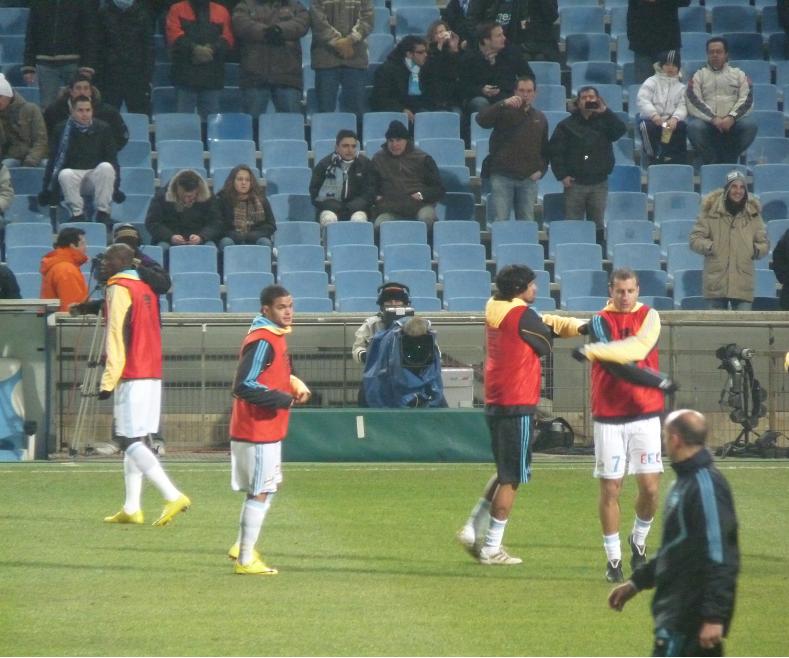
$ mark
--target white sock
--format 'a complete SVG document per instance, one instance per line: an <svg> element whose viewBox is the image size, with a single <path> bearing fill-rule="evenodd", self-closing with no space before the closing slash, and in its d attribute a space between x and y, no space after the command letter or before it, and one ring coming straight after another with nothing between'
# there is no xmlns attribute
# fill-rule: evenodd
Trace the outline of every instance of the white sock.
<svg viewBox="0 0 789 658"><path fill-rule="evenodd" d="M477 502L471 512L465 524L464 529L475 534L477 529L486 516L489 516L490 502L486 498L482 497Z"/></svg>
<svg viewBox="0 0 789 658"><path fill-rule="evenodd" d="M252 552L256 544L265 518L271 503L272 494L269 494L264 502L253 499L246 499L241 518L240 546L238 562L243 565L249 564L252 560Z"/></svg>
<svg viewBox="0 0 789 658"><path fill-rule="evenodd" d="M603 536L605 550L607 559L609 562L614 560L621 561L621 544L618 532L613 534Z"/></svg>
<svg viewBox="0 0 789 658"><path fill-rule="evenodd" d="M237 538L235 543L240 546L242 533L243 522L244 514L246 503L246 498L242 504L240 516L239 520L238 533Z"/></svg>
<svg viewBox="0 0 789 658"><path fill-rule="evenodd" d="M126 455L137 467L158 489L166 501L171 502L177 500L181 494L180 491L176 488L162 468L157 458L149 448L142 441L137 441L127 448Z"/></svg>
<svg viewBox="0 0 789 658"><path fill-rule="evenodd" d="M141 495L143 478L143 474L126 453L124 455L124 466L125 498L123 509L125 513L130 515L135 513L141 509Z"/></svg>
<svg viewBox="0 0 789 658"><path fill-rule="evenodd" d="M495 553L501 546L505 529L507 523L507 519L501 520L497 519L491 515L490 518L490 525L487 531L484 548L491 553Z"/></svg>
<svg viewBox="0 0 789 658"><path fill-rule="evenodd" d="M647 536L650 530L653 519L644 520L637 516L636 514L632 532L634 542L637 546L641 547L645 546Z"/></svg>

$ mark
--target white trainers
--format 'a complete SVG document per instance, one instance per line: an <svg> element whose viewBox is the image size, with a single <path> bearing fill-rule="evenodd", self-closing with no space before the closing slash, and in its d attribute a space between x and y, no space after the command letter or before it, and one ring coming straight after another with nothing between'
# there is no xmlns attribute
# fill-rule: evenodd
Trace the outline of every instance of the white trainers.
<svg viewBox="0 0 789 658"><path fill-rule="evenodd" d="M502 546L496 549L492 549L486 546L484 546L480 549L478 559L481 564L490 565L516 565L520 564L524 561L520 558L509 555Z"/></svg>

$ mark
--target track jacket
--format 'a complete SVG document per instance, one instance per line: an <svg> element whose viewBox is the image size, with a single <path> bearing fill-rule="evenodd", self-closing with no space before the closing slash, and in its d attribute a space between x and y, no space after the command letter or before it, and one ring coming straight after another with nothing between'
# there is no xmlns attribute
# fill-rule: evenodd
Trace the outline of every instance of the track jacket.
<svg viewBox="0 0 789 658"><path fill-rule="evenodd" d="M686 104L689 114L704 121L709 122L715 117L724 117L728 115L737 120L749 113L753 106L753 96L751 82L743 70L726 64L719 70L712 69L708 64L697 70L688 84Z"/></svg>

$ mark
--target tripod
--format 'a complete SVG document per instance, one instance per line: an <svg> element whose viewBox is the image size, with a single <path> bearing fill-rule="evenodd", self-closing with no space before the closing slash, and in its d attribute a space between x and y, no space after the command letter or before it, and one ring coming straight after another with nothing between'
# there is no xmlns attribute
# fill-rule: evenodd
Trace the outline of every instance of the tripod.
<svg viewBox="0 0 789 658"><path fill-rule="evenodd" d="M96 421L96 405L100 372L100 360L104 343L104 332L102 326L103 312L99 309L91 339L82 382L80 386L80 402L75 424L73 436L69 450L69 456L74 457L78 455L83 442L86 436L95 435Z"/></svg>
<svg viewBox="0 0 789 658"><path fill-rule="evenodd" d="M740 424L742 429L734 440L721 447L718 453L721 457L734 456L744 456L749 453L755 456L761 456L761 451L758 445L761 434L754 430L760 418L766 415L766 408L763 403L767 396L766 392L755 377L750 359L745 359L742 366L738 360L735 368L727 361L719 367L728 371L729 377L726 385L721 393L720 403L723 407L724 401L733 409L730 414L730 419L734 422ZM756 437L755 445L751 445L751 434Z"/></svg>

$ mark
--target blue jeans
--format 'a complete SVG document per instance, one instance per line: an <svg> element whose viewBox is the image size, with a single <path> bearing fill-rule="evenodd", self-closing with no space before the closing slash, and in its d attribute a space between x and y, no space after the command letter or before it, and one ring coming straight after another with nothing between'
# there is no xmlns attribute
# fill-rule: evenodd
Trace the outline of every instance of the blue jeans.
<svg viewBox="0 0 789 658"><path fill-rule="evenodd" d="M55 101L62 87L70 84L72 78L78 69L78 64L74 63L57 66L53 66L44 64L37 64L36 71L40 93L40 106L42 110Z"/></svg>
<svg viewBox="0 0 789 658"><path fill-rule="evenodd" d="M265 112L269 101L272 100L276 111L284 113L302 113L301 105L302 91L297 88L279 85L267 85L259 87L242 88L242 101L243 111L256 117Z"/></svg>
<svg viewBox="0 0 789 658"><path fill-rule="evenodd" d="M721 133L711 124L695 117L689 117L687 129L688 137L701 158L703 164L730 163L736 163L740 155L748 148L755 138L758 128L754 119L749 116L745 116L735 122L729 132Z"/></svg>
<svg viewBox="0 0 789 658"><path fill-rule="evenodd" d="M220 239L218 247L219 251L224 251L225 247L232 246L237 244L231 237L225 237ZM255 243L256 245L272 247L272 242L269 238L261 237Z"/></svg>
<svg viewBox="0 0 789 658"><path fill-rule="evenodd" d="M492 174L490 178L491 190L490 200L493 205L495 221L508 220L514 207L516 220L534 220L534 208L538 195L537 182L528 178L521 181L502 174Z"/></svg>
<svg viewBox="0 0 789 658"><path fill-rule="evenodd" d="M340 85L343 91L340 96L340 111L354 113L359 117L364 113L366 99L365 86L367 71L363 69L342 66L315 70L315 86L319 112L335 112Z"/></svg>
<svg viewBox="0 0 789 658"><path fill-rule="evenodd" d="M708 298L708 308L711 310L728 310L730 304L731 310L740 311L747 311L752 310L752 302L733 298Z"/></svg>
<svg viewBox="0 0 789 658"><path fill-rule="evenodd" d="M219 113L220 107L220 100L221 90L198 90L182 87L176 87L176 112L183 113L194 113L195 108L203 121L208 115Z"/></svg>

